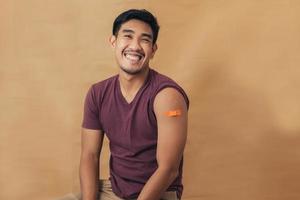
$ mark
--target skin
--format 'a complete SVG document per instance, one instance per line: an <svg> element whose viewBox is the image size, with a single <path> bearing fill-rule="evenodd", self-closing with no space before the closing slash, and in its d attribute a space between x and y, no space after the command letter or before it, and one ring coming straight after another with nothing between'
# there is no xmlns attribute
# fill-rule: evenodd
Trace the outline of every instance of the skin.
<svg viewBox="0 0 300 200"><path fill-rule="evenodd" d="M158 126L157 156L158 167L157 169L147 182L139 196L137 200L158 200L178 175L178 170L179 166L183 153L187 135L187 117L188 119L186 104L181 94L176 90L172 88L166 88L159 93L156 97L154 103L154 109L157 120ZM168 117L165 113L171 110L176 110L178 109L182 111L180 116L174 117Z"/></svg>
<svg viewBox="0 0 300 200"><path fill-rule="evenodd" d="M149 179L139 195L138 200L159 200L162 195L177 176L179 166L183 153L187 135L187 108L183 96L176 90L172 88L166 88L158 93L154 101L154 110L157 120L158 128L157 155L158 168ZM116 60L119 66L119 79L122 93L127 102L131 102L140 88L143 84L149 72L149 62L153 57L157 49L157 45L153 43L152 31L149 25L139 20L130 20L123 24L116 36L111 36L109 40L116 57ZM82 149L80 165L80 172L81 188L83 195L83 200L97 200L97 193L99 173L99 158L102 146L103 138L103 132L100 130L91 130L82 128ZM168 117L165 113L173 110L181 110L181 115L174 117Z"/></svg>
<svg viewBox="0 0 300 200"><path fill-rule="evenodd" d="M94 130L82 128L81 135L81 149L80 168L79 172L80 174L80 178L82 197L83 200L96 200L98 196L99 180L98 182L99 176L99 159L102 147L104 133L100 130Z"/></svg>
<svg viewBox="0 0 300 200"><path fill-rule="evenodd" d="M149 61L153 58L155 53L157 49L157 45L153 43L153 36L151 27L145 23L138 20L130 20L122 25L117 35L118 36L110 36L110 42L111 46L115 54L116 60L119 66L119 79L121 87L122 94L128 102L131 102L141 86L142 86L148 74L149 70Z"/></svg>

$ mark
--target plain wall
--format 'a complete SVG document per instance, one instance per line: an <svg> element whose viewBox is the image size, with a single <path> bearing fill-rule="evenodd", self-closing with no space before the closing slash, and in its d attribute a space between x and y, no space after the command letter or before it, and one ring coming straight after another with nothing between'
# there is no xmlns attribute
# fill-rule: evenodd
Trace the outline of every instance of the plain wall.
<svg viewBox="0 0 300 200"><path fill-rule="evenodd" d="M0 199L15 200L19 199L46 200L79 191L78 171L80 150L80 130L84 98L90 85L113 75L118 71L113 53L108 42L113 20L120 12L130 8L145 8L153 12L158 18L161 28L158 43L159 48L151 65L155 69L177 81L186 91L190 98L188 141L185 152L184 181L185 185L184 200L266 200L300 199L300 122L300 67L300 2L284 0L240 1L204 0L173 1L95 0L84 1L34 0L20 1L22 0L0 1L0 179ZM108 149L106 140L101 159L101 178L108 177Z"/></svg>

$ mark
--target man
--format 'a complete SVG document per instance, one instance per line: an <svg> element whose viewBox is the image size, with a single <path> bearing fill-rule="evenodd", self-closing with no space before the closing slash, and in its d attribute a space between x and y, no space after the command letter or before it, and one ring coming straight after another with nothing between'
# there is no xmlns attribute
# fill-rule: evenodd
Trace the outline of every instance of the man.
<svg viewBox="0 0 300 200"><path fill-rule="evenodd" d="M82 150L80 164L80 177L82 196L83 200L133 199L142 200L155 200L164 199L171 200L180 199L183 190L182 181L182 161L187 132L187 120L188 98L182 88L169 78L149 68L149 61L153 58L157 48L156 42L159 30L159 26L154 16L149 11L132 9L120 14L115 20L113 26L113 33L109 41L114 51L119 70L118 75L92 85L87 94L85 101L82 128ZM99 180L99 159L104 135L106 135L109 141L111 155L110 160L110 180Z"/></svg>

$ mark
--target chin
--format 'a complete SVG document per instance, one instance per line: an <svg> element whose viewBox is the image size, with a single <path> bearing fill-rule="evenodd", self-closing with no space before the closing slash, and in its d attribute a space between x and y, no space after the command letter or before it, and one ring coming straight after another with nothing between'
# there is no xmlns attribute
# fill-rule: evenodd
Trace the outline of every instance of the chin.
<svg viewBox="0 0 300 200"><path fill-rule="evenodd" d="M127 74L134 75L140 74L140 73L144 72L145 68L146 67L138 68L131 68L121 67L122 71L126 72Z"/></svg>

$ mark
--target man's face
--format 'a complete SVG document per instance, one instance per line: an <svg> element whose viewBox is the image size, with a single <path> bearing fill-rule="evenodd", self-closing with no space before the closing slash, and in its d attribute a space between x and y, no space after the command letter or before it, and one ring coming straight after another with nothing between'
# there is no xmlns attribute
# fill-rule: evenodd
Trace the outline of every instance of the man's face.
<svg viewBox="0 0 300 200"><path fill-rule="evenodd" d="M125 72L132 75L137 74L149 67L149 62L153 57L157 48L156 44L153 44L153 35L151 27L147 24L139 20L132 19L122 24L119 31L116 36L112 36L110 39L111 44L115 51L116 59L121 69Z"/></svg>

